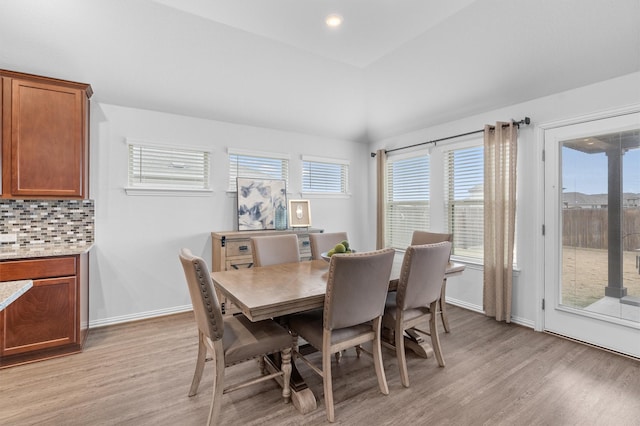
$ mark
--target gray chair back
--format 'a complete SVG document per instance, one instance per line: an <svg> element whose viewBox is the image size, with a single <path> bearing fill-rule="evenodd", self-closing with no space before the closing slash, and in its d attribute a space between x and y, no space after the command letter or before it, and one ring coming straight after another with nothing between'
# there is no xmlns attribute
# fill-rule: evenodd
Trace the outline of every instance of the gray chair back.
<svg viewBox="0 0 640 426"><path fill-rule="evenodd" d="M310 233L309 236L312 259L321 259L321 253L326 252L333 248L337 244L345 240L348 241L348 237L347 232L335 232L333 233Z"/></svg>
<svg viewBox="0 0 640 426"><path fill-rule="evenodd" d="M350 254L336 254L331 257L324 308L323 327L328 330L339 329L365 323L383 314L386 297L388 291L389 281L395 250L390 248L369 252Z"/></svg>
<svg viewBox="0 0 640 426"><path fill-rule="evenodd" d="M434 244L409 246L405 253L397 289L396 302L397 307L402 310L423 307L427 307L433 302L440 298L442 286L451 248L451 242L446 241Z"/></svg>
<svg viewBox="0 0 640 426"><path fill-rule="evenodd" d="M436 233L425 231L414 231L412 237L411 245L417 245L432 244L441 242L446 241L453 243L453 234L443 233Z"/></svg>
<svg viewBox="0 0 640 426"><path fill-rule="evenodd" d="M284 235L262 236L251 238L254 266L266 266L287 263L300 262L300 260L297 234L286 234Z"/></svg>
<svg viewBox="0 0 640 426"><path fill-rule="evenodd" d="M426 231L414 231L412 236L412 240L411 245L416 245L433 244L448 241L452 243L451 250L452 250L454 239L454 235L449 233L437 233ZM449 259L451 255L451 251L449 257Z"/></svg>
<svg viewBox="0 0 640 426"><path fill-rule="evenodd" d="M223 337L224 329L223 317L208 267L203 259L192 254L190 250L183 248L180 252L179 257L185 273L196 321L199 329L204 335L213 341L219 340Z"/></svg>

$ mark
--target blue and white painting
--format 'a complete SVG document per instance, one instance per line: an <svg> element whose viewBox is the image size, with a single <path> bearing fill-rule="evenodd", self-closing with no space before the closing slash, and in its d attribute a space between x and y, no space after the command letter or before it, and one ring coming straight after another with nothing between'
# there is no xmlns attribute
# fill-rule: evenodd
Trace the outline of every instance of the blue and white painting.
<svg viewBox="0 0 640 426"><path fill-rule="evenodd" d="M245 230L256 230L275 229L275 217L276 207L281 206L286 207L286 184L284 180L269 180L249 178L237 178L238 200L238 228L240 231Z"/></svg>

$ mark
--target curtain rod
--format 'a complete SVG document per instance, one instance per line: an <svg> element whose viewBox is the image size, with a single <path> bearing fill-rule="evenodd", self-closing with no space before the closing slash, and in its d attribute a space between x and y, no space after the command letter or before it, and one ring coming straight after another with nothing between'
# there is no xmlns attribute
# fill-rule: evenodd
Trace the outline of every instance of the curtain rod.
<svg viewBox="0 0 640 426"><path fill-rule="evenodd" d="M412 148L418 146L435 143L448 140L470 135L478 133L484 132L484 128L479 130L471 131L469 132L455 135L434 140L419 143L407 146L386 150L385 149L385 153L397 151ZM512 119L512 123L516 125L519 128L521 124L529 125L531 121L529 117L525 117L524 119L517 121ZM372 158L376 156L376 152L372 152L371 155ZM504 124L503 126L508 126L508 124Z"/></svg>

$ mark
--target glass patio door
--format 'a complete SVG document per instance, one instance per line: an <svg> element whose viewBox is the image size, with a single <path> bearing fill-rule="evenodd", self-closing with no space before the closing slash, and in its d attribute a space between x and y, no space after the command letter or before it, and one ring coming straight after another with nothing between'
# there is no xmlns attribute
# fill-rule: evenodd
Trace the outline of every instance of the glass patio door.
<svg viewBox="0 0 640 426"><path fill-rule="evenodd" d="M640 358L640 113L633 113L545 130L545 291L544 329L552 332Z"/></svg>

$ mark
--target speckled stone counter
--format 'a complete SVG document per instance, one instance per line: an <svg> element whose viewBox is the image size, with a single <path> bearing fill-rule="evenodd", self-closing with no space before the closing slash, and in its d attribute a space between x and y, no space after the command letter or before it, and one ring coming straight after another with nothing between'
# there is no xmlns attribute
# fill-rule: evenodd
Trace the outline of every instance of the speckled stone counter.
<svg viewBox="0 0 640 426"><path fill-rule="evenodd" d="M6 307L27 291L33 286L33 282L30 280L22 280L16 281L0 282L0 311L4 310Z"/></svg>
<svg viewBox="0 0 640 426"><path fill-rule="evenodd" d="M78 245L57 245L41 245L30 247L4 247L0 248L0 261L7 260L31 258L73 255L82 254L90 251L94 244Z"/></svg>

